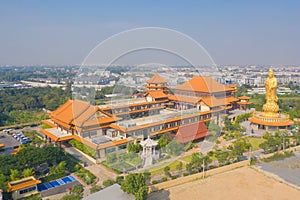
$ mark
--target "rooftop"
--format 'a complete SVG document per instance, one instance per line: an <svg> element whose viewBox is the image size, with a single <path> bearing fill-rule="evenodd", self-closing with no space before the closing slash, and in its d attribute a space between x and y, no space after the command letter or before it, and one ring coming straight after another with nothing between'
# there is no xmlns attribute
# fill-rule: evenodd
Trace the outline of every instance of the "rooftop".
<svg viewBox="0 0 300 200"><path fill-rule="evenodd" d="M186 90L194 92L201 92L208 93L223 92L230 91L234 90L234 89L227 86L221 84L216 81L211 77L198 76L194 76L193 78L186 82L180 85L175 87L174 90Z"/></svg>
<svg viewBox="0 0 300 200"><path fill-rule="evenodd" d="M135 119L126 120L117 122L117 125L122 127L127 128L134 126L138 126L142 125L149 124L161 121L165 121L165 120L173 118L178 117L185 115L192 114L200 112L198 109L179 110L172 109L163 109L165 110L161 110L160 114L154 115L149 116Z"/></svg>
<svg viewBox="0 0 300 200"><path fill-rule="evenodd" d="M13 181L8 183L8 191L10 192L18 190L32 186L36 185L40 183L41 183L41 181L36 179L34 176L29 176L31 177L27 177L19 180Z"/></svg>
<svg viewBox="0 0 300 200"><path fill-rule="evenodd" d="M151 78L146 81L148 83L167 83L168 81L162 77L157 73L155 73Z"/></svg>
<svg viewBox="0 0 300 200"><path fill-rule="evenodd" d="M128 194L122 191L120 185L116 184L113 185L108 187L107 187L99 191L88 196L82 199L85 200L134 200L134 196L130 194Z"/></svg>

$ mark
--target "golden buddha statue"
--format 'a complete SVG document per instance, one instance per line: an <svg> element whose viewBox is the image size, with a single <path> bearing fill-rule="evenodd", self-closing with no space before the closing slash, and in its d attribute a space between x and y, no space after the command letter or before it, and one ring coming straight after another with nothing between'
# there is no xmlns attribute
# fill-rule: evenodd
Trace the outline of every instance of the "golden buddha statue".
<svg viewBox="0 0 300 200"><path fill-rule="evenodd" d="M270 69L268 73L268 77L265 82L266 98L266 104L263 105L263 111L265 111L261 114L265 117L279 117L279 114L277 113L279 109L279 107L277 104L278 98L276 94L277 86L277 80L274 75L274 73L272 69Z"/></svg>

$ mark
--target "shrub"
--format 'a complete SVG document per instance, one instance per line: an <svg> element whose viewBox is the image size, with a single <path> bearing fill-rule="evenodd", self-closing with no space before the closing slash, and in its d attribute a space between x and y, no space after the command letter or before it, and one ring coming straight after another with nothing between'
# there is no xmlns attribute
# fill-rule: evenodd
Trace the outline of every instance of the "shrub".
<svg viewBox="0 0 300 200"><path fill-rule="evenodd" d="M173 180L177 178L177 177L178 176L174 175L170 178Z"/></svg>
<svg viewBox="0 0 300 200"><path fill-rule="evenodd" d="M108 187L114 184L116 182L110 179L107 180L103 181L103 185L104 187Z"/></svg>
<svg viewBox="0 0 300 200"><path fill-rule="evenodd" d="M101 186L99 186L95 184L94 183L90 189L90 192L91 194L99 191L102 189Z"/></svg>
<svg viewBox="0 0 300 200"><path fill-rule="evenodd" d="M96 158L96 151L93 149L74 139L73 139L69 141L69 145L70 144L74 147L78 149L84 153L94 158Z"/></svg>
<svg viewBox="0 0 300 200"><path fill-rule="evenodd" d="M196 146L195 145L195 144L191 142L190 142L184 147L184 151L188 151Z"/></svg>
<svg viewBox="0 0 300 200"><path fill-rule="evenodd" d="M222 167L223 166L222 163L218 163L220 164L217 166Z"/></svg>
<svg viewBox="0 0 300 200"><path fill-rule="evenodd" d="M162 182L166 182L168 180L167 177L163 177L162 180Z"/></svg>
<svg viewBox="0 0 300 200"><path fill-rule="evenodd" d="M188 176L190 174L187 173L183 173L183 176Z"/></svg>
<svg viewBox="0 0 300 200"><path fill-rule="evenodd" d="M153 180L152 183L153 184L157 184L159 182L157 180Z"/></svg>
<svg viewBox="0 0 300 200"><path fill-rule="evenodd" d="M206 154L210 157L212 157L214 154L214 152L212 151L210 151Z"/></svg>
<svg viewBox="0 0 300 200"><path fill-rule="evenodd" d="M81 195L83 193L84 189L82 185L81 184L77 184L75 185L74 185L71 191L72 194Z"/></svg>
<svg viewBox="0 0 300 200"><path fill-rule="evenodd" d="M117 182L120 186L124 180L124 176L118 176L116 179L116 184Z"/></svg>
<svg viewBox="0 0 300 200"><path fill-rule="evenodd" d="M42 183L43 182L47 182L61 178L67 175L65 172L60 172L62 173L51 174L45 177L41 178Z"/></svg>
<svg viewBox="0 0 300 200"><path fill-rule="evenodd" d="M86 184L90 184L93 183L96 177L90 172L87 170L83 168L82 168L76 172L75 173L78 177L82 179Z"/></svg>

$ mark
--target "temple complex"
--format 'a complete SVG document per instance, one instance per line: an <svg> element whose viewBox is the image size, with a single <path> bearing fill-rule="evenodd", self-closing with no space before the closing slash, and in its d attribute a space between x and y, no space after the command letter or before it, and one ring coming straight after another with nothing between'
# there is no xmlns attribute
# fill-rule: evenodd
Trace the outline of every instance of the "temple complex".
<svg viewBox="0 0 300 200"><path fill-rule="evenodd" d="M155 75L146 82L146 91L143 98L135 98L123 100L115 100L108 101L105 105L95 106L80 100L69 100L56 110L50 113L50 119L42 121L51 128L41 130L48 142L54 142L59 144L72 139L79 141L95 150L99 161L105 160L106 154L117 151L120 152L126 152L127 144L133 142L141 142L148 138L148 141L157 140L162 135L168 133L172 135L179 142L183 144L206 137L209 133L206 127L206 123L212 121L220 123L222 117L235 108L237 108L237 103L238 99L234 98L235 88L226 86L219 83L210 77L195 76L187 82L172 89L175 94L171 94L166 80L156 73Z"/></svg>
<svg viewBox="0 0 300 200"><path fill-rule="evenodd" d="M279 107L277 103L278 99L276 92L277 88L277 80L274 75L274 73L272 69L270 69L268 73L268 77L265 82L266 98L266 102L263 106L263 111L261 112L254 112L252 117L248 118L251 123L252 128L255 130L259 129L263 129L269 131L275 131L279 129L287 129L291 127L293 125L293 121L289 119L289 115L284 113L279 113Z"/></svg>

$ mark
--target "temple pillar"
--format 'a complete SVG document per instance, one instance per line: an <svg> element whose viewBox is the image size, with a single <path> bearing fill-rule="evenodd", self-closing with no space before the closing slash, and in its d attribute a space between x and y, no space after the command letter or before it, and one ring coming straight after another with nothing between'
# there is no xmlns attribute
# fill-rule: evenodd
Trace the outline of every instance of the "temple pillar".
<svg viewBox="0 0 300 200"><path fill-rule="evenodd" d="M100 159L100 150L99 149L95 150L97 151L97 158Z"/></svg>

